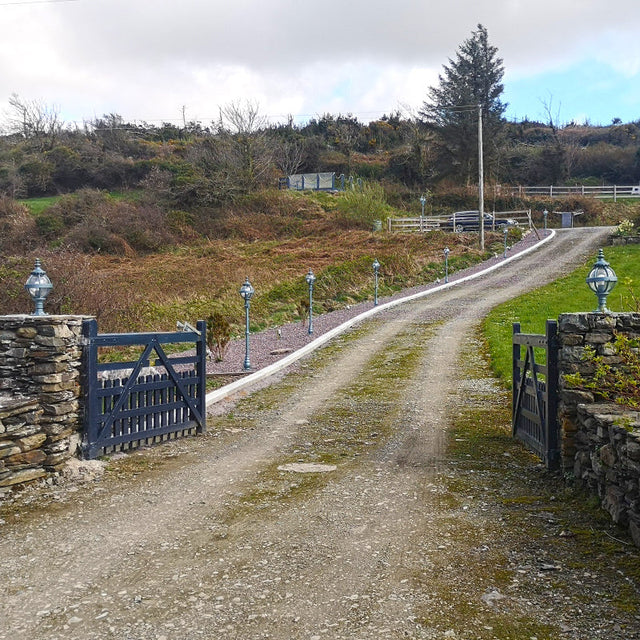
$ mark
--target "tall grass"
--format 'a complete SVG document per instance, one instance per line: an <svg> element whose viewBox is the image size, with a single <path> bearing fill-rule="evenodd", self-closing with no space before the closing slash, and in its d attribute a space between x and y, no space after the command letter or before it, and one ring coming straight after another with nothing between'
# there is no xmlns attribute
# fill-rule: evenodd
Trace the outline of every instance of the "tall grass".
<svg viewBox="0 0 640 640"><path fill-rule="evenodd" d="M342 215L343 220L346 224L370 229L376 220L383 220L391 213L392 209L386 202L384 188L378 183L364 183L363 185L348 189L338 195L337 207Z"/></svg>
<svg viewBox="0 0 640 640"><path fill-rule="evenodd" d="M593 311L597 307L597 299L584 282L596 258L595 255L568 276L512 300L497 307L488 315L483 324L483 330L487 339L493 368L498 377L508 386L511 384L512 350L512 324L519 321L523 333L545 333L546 319L556 319L562 313ZM640 311L637 304L640 297L640 245L628 245L620 247L611 247L606 250L606 259L610 262L618 277L618 284L608 299L607 306L611 311Z"/></svg>

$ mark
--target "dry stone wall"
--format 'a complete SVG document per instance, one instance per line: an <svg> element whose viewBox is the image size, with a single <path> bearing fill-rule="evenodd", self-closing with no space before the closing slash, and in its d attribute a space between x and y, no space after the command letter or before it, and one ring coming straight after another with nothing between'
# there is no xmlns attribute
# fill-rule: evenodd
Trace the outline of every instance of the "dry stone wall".
<svg viewBox="0 0 640 640"><path fill-rule="evenodd" d="M83 316L40 316L16 315L0 317L0 489L43 477L47 474L58 471L67 459L75 453L82 426L80 399L80 375Z"/></svg>
<svg viewBox="0 0 640 640"><path fill-rule="evenodd" d="M640 422L638 412L624 412L617 404L598 404L592 392L568 388L564 380L564 374L579 372L586 378L593 373L590 364L583 359L585 347L592 346L605 363L615 366L622 362L614 347L615 334L623 334L631 338L640 338L640 314L636 313L561 314L558 320L558 337L559 345L558 364L560 376L559 418L562 430L563 469L572 474L600 497L603 508L607 510L615 522L628 528L636 545L640 546Z"/></svg>

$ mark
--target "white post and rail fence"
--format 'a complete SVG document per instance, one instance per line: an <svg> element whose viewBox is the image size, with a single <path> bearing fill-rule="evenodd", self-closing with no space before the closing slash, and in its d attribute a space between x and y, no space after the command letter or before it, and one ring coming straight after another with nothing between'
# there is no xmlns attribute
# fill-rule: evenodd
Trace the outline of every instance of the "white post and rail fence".
<svg viewBox="0 0 640 640"><path fill-rule="evenodd" d="M555 198L571 196L577 196L592 197L602 199L612 198L615 202L619 199L636 198L640 198L640 185L610 185L588 186L584 185L562 186L555 185L539 186L504 186L496 185L495 190L496 194L523 197L537 196Z"/></svg>
<svg viewBox="0 0 640 640"><path fill-rule="evenodd" d="M450 215L407 217L391 217L387 218L387 230L390 232L427 232L440 229L447 231L457 231L461 230L455 219L455 213ZM500 220L508 219L517 222L519 226L525 227L531 229L533 226L530 208L525 210L490 212L494 223L490 226L485 223L485 229L500 230L502 226ZM476 224L476 231L478 227Z"/></svg>

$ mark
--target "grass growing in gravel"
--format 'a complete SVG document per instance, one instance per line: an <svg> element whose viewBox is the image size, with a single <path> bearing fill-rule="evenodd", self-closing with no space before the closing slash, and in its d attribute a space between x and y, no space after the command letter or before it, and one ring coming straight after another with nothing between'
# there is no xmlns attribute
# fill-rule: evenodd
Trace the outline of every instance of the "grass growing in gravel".
<svg viewBox="0 0 640 640"><path fill-rule="evenodd" d="M350 464L361 456L379 449L387 440L397 419L397 399L402 395L406 382L412 379L419 362L423 346L432 333L425 327L417 337L414 329L400 334L370 361L366 369L349 387L341 389L331 400L331 406L309 417L307 422L298 426L296 441L259 473L242 494L235 509L230 511L226 523L230 525L258 510L265 511L276 501L280 503L305 497L323 487L338 474L347 472ZM233 412L210 423L210 429L251 429L256 423L242 418L247 415L256 416L256 402L264 406L273 406L276 399L284 393L291 393L293 386L300 390L313 383L315 374L334 353L353 340L371 331L376 323L368 323L322 349L306 365L303 372L290 375L281 383L259 392L239 404ZM294 462L316 463L336 465L338 469L330 474L291 474L278 470L279 466Z"/></svg>
<svg viewBox="0 0 640 640"><path fill-rule="evenodd" d="M438 490L433 500L441 520L449 524L433 561L440 565L412 576L412 581L447 606L422 611L421 623L442 633L453 632L452 637L479 640L500 640L530 638L550 640L560 637L586 637L601 624L610 630L618 624L621 638L637 627L640 604L640 553L630 543L627 534L612 524L596 502L580 490L566 486L561 477L551 475L510 433L510 400L489 373L484 343L473 342L462 357L465 378L475 384L463 384L463 393L457 397L444 469L434 483Z"/></svg>
<svg viewBox="0 0 640 640"><path fill-rule="evenodd" d="M593 311L596 307L596 298L584 282L597 256L593 255L584 265L565 277L514 299L495 308L486 318L483 324L483 331L488 340L492 366L496 374L507 386L511 384L512 349L512 324L520 321L522 333L545 333L545 324L547 319L556 319L560 313ZM619 247L609 247L605 249L605 258L610 262L618 277L618 284L608 299L607 306L611 311L640 311L640 245L628 245Z"/></svg>

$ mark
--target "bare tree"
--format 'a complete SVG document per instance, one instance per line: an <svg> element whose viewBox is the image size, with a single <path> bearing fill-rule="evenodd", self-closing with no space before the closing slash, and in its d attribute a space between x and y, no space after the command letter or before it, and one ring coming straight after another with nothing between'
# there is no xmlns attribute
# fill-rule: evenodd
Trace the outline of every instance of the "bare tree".
<svg viewBox="0 0 640 640"><path fill-rule="evenodd" d="M304 146L300 140L293 140L291 141L286 141L280 145L276 153L276 165L286 177L296 173L302 165L304 160Z"/></svg>
<svg viewBox="0 0 640 640"><path fill-rule="evenodd" d="M559 104L554 114L553 96L550 93L548 100L540 99L546 116L548 125L552 131L554 138L557 138L560 120L561 104Z"/></svg>
<svg viewBox="0 0 640 640"><path fill-rule="evenodd" d="M217 127L219 137L225 144L221 146L221 152L228 167L234 170L237 175L239 185L246 190L252 190L263 182L274 165L274 152L273 145L268 138L266 132L267 119L259 114L259 107L257 103L248 100L244 102L233 102L220 108L220 115Z"/></svg>
<svg viewBox="0 0 640 640"><path fill-rule="evenodd" d="M246 100L244 102L240 101L234 101L224 106L219 108L219 119L217 127L219 132L225 132L233 134L246 135L252 134L265 129L267 125L267 119L259 114L259 105L256 101Z"/></svg>
<svg viewBox="0 0 640 640"><path fill-rule="evenodd" d="M560 121L561 103L557 108L554 115L553 108L553 97L550 93L548 100L541 100L552 136L551 144L544 145L543 153L548 171L549 178L552 182L558 182L566 178L569 171L567 160L567 149L560 135Z"/></svg>
<svg viewBox="0 0 640 640"><path fill-rule="evenodd" d="M63 123L60 118L58 107L50 107L40 100L24 100L14 93L9 99L9 105L10 109L7 120L11 132L21 134L26 139L35 140L41 150L49 149L53 147L58 136L63 128Z"/></svg>

